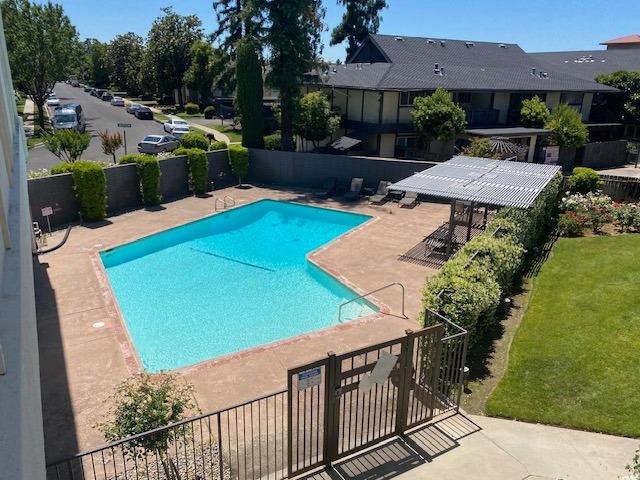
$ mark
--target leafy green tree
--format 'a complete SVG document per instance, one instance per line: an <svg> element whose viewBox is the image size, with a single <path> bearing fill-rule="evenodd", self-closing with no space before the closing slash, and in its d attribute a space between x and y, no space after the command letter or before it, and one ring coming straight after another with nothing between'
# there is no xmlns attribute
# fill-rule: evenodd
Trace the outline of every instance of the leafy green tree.
<svg viewBox="0 0 640 480"><path fill-rule="evenodd" d="M184 76L184 82L190 89L198 93L199 97L206 96L211 92L216 71L216 60L217 56L216 52L210 43L203 41L196 41L192 46L190 51L191 63Z"/></svg>
<svg viewBox="0 0 640 480"><path fill-rule="evenodd" d="M417 140L420 147L425 148L432 140L451 140L464 133L466 125L466 116L464 110L454 102L449 92L439 87L433 94L428 96L415 98L413 109L411 113L413 125L417 135Z"/></svg>
<svg viewBox="0 0 640 480"><path fill-rule="evenodd" d="M246 37L256 40L261 46L265 33L265 21L264 0L213 0L213 6L217 22L217 29L211 34L211 38L219 48L219 54L216 59L217 85L222 91L233 92L236 87L236 70L234 66L236 58L237 44Z"/></svg>
<svg viewBox="0 0 640 480"><path fill-rule="evenodd" d="M367 37L370 33L377 33L380 25L380 11L388 6L386 0L338 0L338 2L344 5L346 10L342 18L341 23L332 30L331 37L331 45L341 44L344 40L348 40L347 51L347 57L352 55Z"/></svg>
<svg viewBox="0 0 640 480"><path fill-rule="evenodd" d="M139 72L144 51L143 38L131 32L125 34L116 36L108 45L107 52L107 61L110 73L110 81L128 92L138 93L140 90L140 77Z"/></svg>
<svg viewBox="0 0 640 480"><path fill-rule="evenodd" d="M619 71L612 73L599 75L594 79L600 83L617 88L624 93L620 95L613 96L609 99L620 113L621 119L628 122L636 123L640 123L640 72L632 71Z"/></svg>
<svg viewBox="0 0 640 480"><path fill-rule="evenodd" d="M549 119L544 128L551 130L548 140L551 145L555 145L567 148L578 148L584 145L588 140L588 132L587 128L583 122L580 115L577 111L566 104L560 104L552 111Z"/></svg>
<svg viewBox="0 0 640 480"><path fill-rule="evenodd" d="M544 102L536 95L530 99L524 99L522 102L520 115L522 124L529 127L537 127L535 128L543 127L548 120L550 115L550 111Z"/></svg>
<svg viewBox="0 0 640 480"><path fill-rule="evenodd" d="M10 66L15 89L25 92L32 100L38 111L39 126L44 129L45 123L44 106L48 95L57 81L64 79L70 71L73 64L73 56L76 51L78 33L60 5L49 3L32 3L28 0L7 0L1 4L2 16Z"/></svg>
<svg viewBox="0 0 640 480"><path fill-rule="evenodd" d="M162 9L163 15L155 20L148 35L146 52L149 65L154 68L155 80L160 91L164 95L170 95L175 88L178 92L178 102L182 107L184 103L182 88L184 75L191 63L191 48L194 43L202 38L201 22L196 15L183 16L174 12L170 6Z"/></svg>
<svg viewBox="0 0 640 480"><path fill-rule="evenodd" d="M249 148L263 148L264 142L263 86L262 69L258 53L257 41L246 38L237 43L236 74L237 81L236 98L236 103L242 119L242 145Z"/></svg>
<svg viewBox="0 0 640 480"><path fill-rule="evenodd" d="M294 130L294 132L304 139L312 142L314 148L318 148L318 142L332 135L337 129L340 123L340 117L332 112L330 104L325 94L321 92L311 92L300 98Z"/></svg>
<svg viewBox="0 0 640 480"><path fill-rule="evenodd" d="M108 86L110 82L110 74L108 56L108 45L95 39L87 39L84 43L86 68L86 76L93 86L100 88Z"/></svg>
<svg viewBox="0 0 640 480"><path fill-rule="evenodd" d="M296 106L300 93L300 85L304 74L312 69L317 60L320 49L320 34L323 28L324 11L319 0L287 0L279 2L272 1L267 3L267 16L270 23L266 39L271 56L269 62L271 69L267 78L271 85L278 89L280 94L281 118L281 138L283 150L293 151L295 147L293 136L293 127Z"/></svg>
<svg viewBox="0 0 640 480"><path fill-rule="evenodd" d="M51 153L62 161L72 163L77 161L87 149L90 143L91 138L89 134L80 132L73 130L61 130L53 133L44 135L42 139L44 145Z"/></svg>
<svg viewBox="0 0 640 480"><path fill-rule="evenodd" d="M182 420L195 407L192 400L193 390L191 385L183 383L176 376L163 373L152 375L144 373L131 377L120 384L111 399L113 404L110 414L112 418L108 421L97 425L104 435L107 441L114 441L168 425ZM158 455L162 464L166 479L180 478L180 474L169 449L170 442L178 441L189 433L189 429L167 429L155 435L145 436L132 442L122 444L130 457L136 457L141 452Z"/></svg>

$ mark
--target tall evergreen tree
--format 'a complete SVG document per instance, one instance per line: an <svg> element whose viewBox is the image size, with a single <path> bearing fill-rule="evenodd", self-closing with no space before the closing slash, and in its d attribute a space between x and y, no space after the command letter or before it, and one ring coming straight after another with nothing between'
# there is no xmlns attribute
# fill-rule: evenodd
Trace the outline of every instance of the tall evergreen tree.
<svg viewBox="0 0 640 480"><path fill-rule="evenodd" d="M73 65L73 56L77 51L78 38L77 31L64 11L62 6L48 2L43 4L30 2L26 0L11 0L1 3L3 22L12 77L15 88L24 92L32 99L38 110L40 127L44 128L45 124L44 106L47 96L57 81L63 80L70 72Z"/></svg>
<svg viewBox="0 0 640 480"><path fill-rule="evenodd" d="M162 8L164 15L155 20L148 35L146 53L149 58L149 63L155 70L155 80L161 93L165 95L171 94L173 89L178 89L178 103L182 106L184 102L182 91L184 74L191 63L190 49L194 43L202 38L201 22L197 16L193 15L183 16L173 12L172 7Z"/></svg>
<svg viewBox="0 0 640 480"><path fill-rule="evenodd" d="M246 37L261 41L265 34L265 21L263 4L264 0L213 0L213 8L216 15L217 27L210 37L219 50L220 54L217 59L216 69L219 73L217 80L218 88L228 92L234 92L236 84L236 73L235 64L237 44Z"/></svg>
<svg viewBox="0 0 640 480"><path fill-rule="evenodd" d="M270 70L267 79L271 85L279 90L281 110L281 137L282 149L291 151L295 149L293 134L293 126L297 101L300 95L300 86L304 73L312 70L320 52L320 35L324 27L323 22L324 10L321 5L321 0L274 0L267 3L267 16L270 24L266 39L268 48L270 52Z"/></svg>
<svg viewBox="0 0 640 480"><path fill-rule="evenodd" d="M237 44L236 73L237 82L236 97L236 103L242 119L242 145L248 148L263 148L264 144L263 84L261 63L258 54L258 46L255 40L245 38Z"/></svg>
<svg viewBox="0 0 640 480"><path fill-rule="evenodd" d="M378 32L381 18L380 11L388 6L386 0L338 0L338 3L344 5L346 9L340 24L333 29L331 35L331 45L336 45L343 42L344 40L348 40L347 53L347 58L353 54L369 34Z"/></svg>

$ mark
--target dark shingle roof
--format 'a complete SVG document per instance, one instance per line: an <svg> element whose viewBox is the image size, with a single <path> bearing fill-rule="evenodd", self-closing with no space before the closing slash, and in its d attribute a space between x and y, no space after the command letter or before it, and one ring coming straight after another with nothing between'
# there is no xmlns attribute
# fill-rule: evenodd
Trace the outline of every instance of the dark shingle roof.
<svg viewBox="0 0 640 480"><path fill-rule="evenodd" d="M640 49L636 50L628 49L630 50L603 50L581 51L549 52L533 53L529 54L540 63L549 68L580 78L588 80L592 80L598 75L611 73L622 70L635 71L640 71Z"/></svg>
<svg viewBox="0 0 640 480"><path fill-rule="evenodd" d="M615 91L615 89L547 68L515 44L508 44L415 37L400 37L376 34L370 36L369 41L381 50L388 59L390 63L350 63L335 66L322 78L323 82L334 86L381 90L430 90L442 87L450 90L479 91ZM433 73L436 62L442 70L442 74ZM546 78L541 76L540 72L547 72ZM537 74L531 74L534 67Z"/></svg>

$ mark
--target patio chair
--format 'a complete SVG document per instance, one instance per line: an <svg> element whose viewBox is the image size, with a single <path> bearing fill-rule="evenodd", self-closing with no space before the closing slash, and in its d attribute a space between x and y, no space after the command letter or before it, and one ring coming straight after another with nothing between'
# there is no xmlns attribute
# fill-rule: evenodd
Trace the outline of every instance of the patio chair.
<svg viewBox="0 0 640 480"><path fill-rule="evenodd" d="M412 208L416 206L419 202L418 201L418 193L414 192L406 192L406 193L403 197L399 202L399 206L402 207Z"/></svg>
<svg viewBox="0 0 640 480"><path fill-rule="evenodd" d="M350 201L354 201L358 199L360 195L363 185L363 178L353 178L351 182L350 188L348 192L344 194L344 199Z"/></svg>
<svg viewBox="0 0 640 480"><path fill-rule="evenodd" d="M335 192L337 184L337 179L333 177L323 180L320 190L314 192L314 195L323 198L327 198Z"/></svg>
<svg viewBox="0 0 640 480"><path fill-rule="evenodd" d="M375 195L371 196L369 199L372 204L380 205L385 203L389 199L388 197L389 191L388 187L391 183L387 181L380 181Z"/></svg>

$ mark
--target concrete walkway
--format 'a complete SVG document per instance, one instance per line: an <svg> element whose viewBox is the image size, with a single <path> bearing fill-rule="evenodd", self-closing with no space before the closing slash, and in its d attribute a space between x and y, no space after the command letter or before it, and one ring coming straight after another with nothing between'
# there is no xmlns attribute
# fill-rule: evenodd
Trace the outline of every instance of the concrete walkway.
<svg viewBox="0 0 640 480"><path fill-rule="evenodd" d="M640 178L640 165L637 169L633 164L628 164L628 165L621 167L616 168L599 170L598 173L604 175L611 175L627 177L634 178Z"/></svg>

